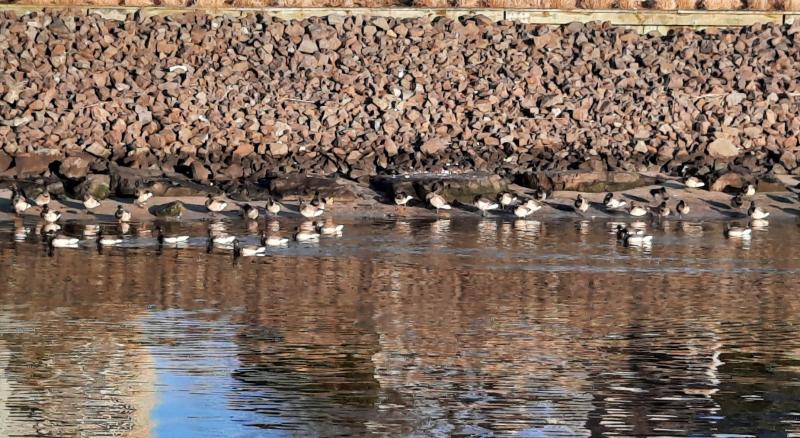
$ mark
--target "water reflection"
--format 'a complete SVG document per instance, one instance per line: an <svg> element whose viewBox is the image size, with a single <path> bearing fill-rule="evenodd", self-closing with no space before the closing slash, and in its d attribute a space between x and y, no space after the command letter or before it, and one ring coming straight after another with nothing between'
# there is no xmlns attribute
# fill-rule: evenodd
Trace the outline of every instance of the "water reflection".
<svg viewBox="0 0 800 438"><path fill-rule="evenodd" d="M55 252L51 259L29 224L9 223L0 226L0 435L248 436L268 430L311 436L382 434L393 435L481 435L518 433L527 436L670 435L773 432L780 434L800 433L800 396L796 384L800 363L797 227L774 224L748 241L724 239L721 225L680 222L642 227L656 238L650 250L620 247L614 234L615 224L601 222L471 221L443 220L348 224L343 237L271 249L268 257L234 263L228 252L204 252L208 224L164 224L166 233L195 235L183 248L165 248L160 254L148 226L134 224L124 232L104 223L102 232L125 234L125 244L99 253L85 248ZM257 241L251 225L237 222L213 223L214 232L248 236L245 241ZM258 228L287 234L298 223L271 221ZM83 226L67 223L64 231L84 236Z"/></svg>

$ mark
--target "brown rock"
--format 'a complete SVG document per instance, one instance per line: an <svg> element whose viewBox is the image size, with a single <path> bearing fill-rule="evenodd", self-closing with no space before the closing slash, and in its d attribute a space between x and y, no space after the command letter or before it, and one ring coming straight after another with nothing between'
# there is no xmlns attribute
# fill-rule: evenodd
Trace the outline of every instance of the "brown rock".
<svg viewBox="0 0 800 438"><path fill-rule="evenodd" d="M442 151L448 147L450 143L450 139L442 137L434 137L424 142L420 149L423 153L431 155L438 153Z"/></svg>
<svg viewBox="0 0 800 438"><path fill-rule="evenodd" d="M709 144L707 148L707 153L713 158L724 161L731 161L739 155L739 150L730 140L724 137L720 137Z"/></svg>
<svg viewBox="0 0 800 438"><path fill-rule="evenodd" d="M34 176L43 174L49 170L49 165L59 159L58 155L54 155L49 153L25 153L23 154L18 154L14 157L16 174L19 177Z"/></svg>
<svg viewBox="0 0 800 438"><path fill-rule="evenodd" d="M72 156L64 159L61 163L59 169L59 173L65 177L71 179L79 179L83 178L88 174L90 162L86 157L76 156Z"/></svg>

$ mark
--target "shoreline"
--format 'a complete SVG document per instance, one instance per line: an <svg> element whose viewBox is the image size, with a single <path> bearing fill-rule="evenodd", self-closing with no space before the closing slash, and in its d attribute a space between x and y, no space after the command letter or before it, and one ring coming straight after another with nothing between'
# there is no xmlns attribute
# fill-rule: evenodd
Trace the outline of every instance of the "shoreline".
<svg viewBox="0 0 800 438"><path fill-rule="evenodd" d="M687 188L677 181L614 192L615 197L647 207L654 208L659 204L649 195L652 188L666 187L670 197L667 203L672 212L667 218L662 219L653 214L637 218L631 216L624 210L607 210L601 202L605 194L569 191L555 191L545 202L543 208L525 219L529 220L598 219L689 221L731 221L745 223L751 221L746 212L751 200L770 213L767 221L784 222L797 221L800 216L800 200L793 192L758 192L752 197L745 198L745 204L740 210L730 206L732 196L726 193ZM259 222L270 218L308 220L299 214L297 199L281 201L282 209L277 217L267 214L264 209L265 201L238 202L224 196L228 204L224 211L211 215L204 206L205 196L166 196L152 198L144 208L137 207L130 198L111 198L104 200L93 216L86 212L79 200L53 198L49 207L64 214L59 222L80 222L115 223L114 212L119 204L131 214L131 222L187 222L217 219L243 220L238 205L249 204L259 208ZM475 207L456 201L452 202L452 209L437 212L416 198L408 207L395 206L387 194L360 185L352 199L336 200L318 220L333 219L347 221L451 218L455 219L483 217ZM32 207L20 216L15 214L9 200L12 192L7 189L0 189L0 221L39 219L40 208ZM181 201L186 207L179 218L153 216L150 207ZM584 215L574 211L573 203L579 193L590 202L590 208ZM491 210L483 218L517 220L511 210ZM510 184L508 191L522 197L532 194L533 190ZM680 217L674 210L679 200L684 200L691 210L689 214Z"/></svg>

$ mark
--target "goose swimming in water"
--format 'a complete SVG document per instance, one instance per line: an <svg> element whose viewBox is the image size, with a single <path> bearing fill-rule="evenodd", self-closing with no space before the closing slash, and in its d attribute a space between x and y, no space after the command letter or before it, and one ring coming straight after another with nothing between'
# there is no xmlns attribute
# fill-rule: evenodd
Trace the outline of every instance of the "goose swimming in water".
<svg viewBox="0 0 800 438"><path fill-rule="evenodd" d="M147 190L139 190L137 193L136 201L135 202L137 206L141 208L145 206L148 201L153 197L153 193Z"/></svg>
<svg viewBox="0 0 800 438"><path fill-rule="evenodd" d="M480 195L476 195L473 203L476 208L480 211L482 215L485 215L488 210L494 210L499 208L499 204L495 203L488 199Z"/></svg>
<svg viewBox="0 0 800 438"><path fill-rule="evenodd" d="M168 244L176 244L188 241L190 236L186 235L166 236L163 233L163 229L159 226L157 229L157 240L159 245Z"/></svg>
<svg viewBox="0 0 800 438"><path fill-rule="evenodd" d="M640 217L644 216L648 213L647 209L638 205L634 202L631 202L630 207L628 211L631 216L636 217Z"/></svg>
<svg viewBox="0 0 800 438"><path fill-rule="evenodd" d="M737 225L733 225L726 223L723 229L725 237L731 238L732 237L737 238L750 237L752 230L748 227L742 227Z"/></svg>
<svg viewBox="0 0 800 438"><path fill-rule="evenodd" d="M249 245L247 246L241 246L239 240L236 238L233 242L233 256L236 258L242 256L246 257L264 255L266 252L266 247L262 246Z"/></svg>
<svg viewBox="0 0 800 438"><path fill-rule="evenodd" d="M319 239L320 235L314 231L302 230L298 227L295 227L295 232L293 236L296 241L314 241Z"/></svg>
<svg viewBox="0 0 800 438"><path fill-rule="evenodd" d="M213 195L209 193L205 202L205 205L209 212L213 213L217 213L225 210L227 206L227 202L219 199L215 199Z"/></svg>
<svg viewBox="0 0 800 438"><path fill-rule="evenodd" d="M755 201L751 201L748 211L748 216L755 220L759 220L764 219L770 215L770 213L764 210L759 207L757 207Z"/></svg>
<svg viewBox="0 0 800 438"><path fill-rule="evenodd" d="M616 236L618 241L622 241L628 232L627 228L620 224L619 223L616 227Z"/></svg>
<svg viewBox="0 0 800 438"><path fill-rule="evenodd" d="M46 203L42 208L41 214L40 214L43 220L48 223L54 223L58 221L62 216L61 212L50 210L48 205Z"/></svg>
<svg viewBox="0 0 800 438"><path fill-rule="evenodd" d="M676 208L677 213L682 217L683 216L689 214L690 210L689 206L684 200L680 200L677 205Z"/></svg>
<svg viewBox="0 0 800 438"><path fill-rule="evenodd" d="M586 212L589 208L589 202L582 197L583 196L579 194L576 199L573 205L576 211L580 212L582 214Z"/></svg>
<svg viewBox="0 0 800 438"><path fill-rule="evenodd" d="M705 183L699 178L695 176L689 176L685 181L685 185L690 188L701 188L705 186Z"/></svg>
<svg viewBox="0 0 800 438"><path fill-rule="evenodd" d="M52 232L47 234L47 243L49 247L54 248L72 248L77 247L79 243L79 239L72 237L67 237L56 233L56 232Z"/></svg>
<svg viewBox="0 0 800 438"><path fill-rule="evenodd" d="M288 244L289 239L285 238L275 235L267 235L265 231L262 231L260 236L261 238L261 246L280 246Z"/></svg>
<svg viewBox="0 0 800 438"><path fill-rule="evenodd" d="M627 202L614 197L613 193L609 192L605 196L603 203L606 208L614 210L615 209L621 209L627 207Z"/></svg>
<svg viewBox="0 0 800 438"><path fill-rule="evenodd" d="M431 206L436 209L438 215L439 210L449 210L452 208L447 202L444 197L435 192L431 192L426 195L426 199Z"/></svg>
<svg viewBox="0 0 800 438"><path fill-rule="evenodd" d="M318 217L324 214L324 209L316 207L304 201L300 202L299 210L301 215L307 218L311 218Z"/></svg>
<svg viewBox="0 0 800 438"><path fill-rule="evenodd" d="M507 192L502 193L498 194L498 202L503 209L506 209L511 206L516 204L518 200L517 197Z"/></svg>
<svg viewBox="0 0 800 438"><path fill-rule="evenodd" d="M118 206L115 213L115 218L116 218L118 222L125 223L129 222L131 218L131 213L123 208L122 205L118 205Z"/></svg>
<svg viewBox="0 0 800 438"><path fill-rule="evenodd" d="M211 245L220 246L230 245L236 238L235 236L222 233L215 233L209 228L208 235L208 240Z"/></svg>
<svg viewBox="0 0 800 438"><path fill-rule="evenodd" d="M266 205L266 209L268 213L274 215L278 215L281 209L281 205L271 197L270 196L267 200Z"/></svg>
<svg viewBox="0 0 800 438"><path fill-rule="evenodd" d="M83 205L86 210L88 214L94 214L93 210L97 208L102 204L90 194L87 194L83 201Z"/></svg>
<svg viewBox="0 0 800 438"><path fill-rule="evenodd" d="M646 245L651 243L653 239L653 235L646 235L643 230L636 230L632 232L626 229L622 230L622 241L625 246L639 246Z"/></svg>
<svg viewBox="0 0 800 438"><path fill-rule="evenodd" d="M245 219L253 220L257 220L259 215L258 208L253 206L249 204L240 205L242 217Z"/></svg>
<svg viewBox="0 0 800 438"><path fill-rule="evenodd" d="M114 246L122 243L124 240L118 237L105 236L101 229L97 234L96 241L98 246Z"/></svg>
<svg viewBox="0 0 800 438"><path fill-rule="evenodd" d="M327 221L324 223L320 221L315 224L315 228L317 232L324 236L332 236L341 235L344 227L344 225L340 224L335 224L331 221Z"/></svg>

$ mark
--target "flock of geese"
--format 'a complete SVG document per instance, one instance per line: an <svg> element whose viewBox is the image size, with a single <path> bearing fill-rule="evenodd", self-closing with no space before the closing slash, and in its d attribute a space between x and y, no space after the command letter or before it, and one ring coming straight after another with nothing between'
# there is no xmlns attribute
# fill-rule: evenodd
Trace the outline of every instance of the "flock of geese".
<svg viewBox="0 0 800 438"><path fill-rule="evenodd" d="M16 186L12 186L11 203L16 213L20 216L29 209L35 207L39 208L42 221L42 233L49 248L76 248L92 241L62 234L59 222L62 217L61 212L50 209L51 195L44 189L38 195L29 200ZM208 228L207 249L209 253L215 248L229 249L234 257L265 255L268 247L288 245L289 239L278 234L277 222L272 222L275 226L271 228L269 234L266 230L259 233L259 245L246 245L236 236L230 235L214 225ZM295 228L291 238L299 242L317 241L322 236L341 237L343 225L334 223L330 217L323 221L307 221ZM307 219L322 217L327 206L332 205L332 198L323 198L316 192L310 201L300 201L299 213ZM120 236L105 235L99 227L87 227L84 237L91 237L98 248L120 245L125 240ZM158 248L167 245L179 245L189 241L190 235L165 235L162 227L156 227ZM228 202L209 193L205 202L205 207L212 216L227 209ZM133 215L121 205L118 205L114 215L124 234ZM258 207L248 204L238 204L243 218L255 224L260 215ZM82 201L87 213L92 214L102 203L89 194ZM140 191L137 195L135 204L142 209L154 195L148 191ZM272 199L268 199L264 208L268 214L278 215L283 206Z"/></svg>
<svg viewBox="0 0 800 438"><path fill-rule="evenodd" d="M632 217L637 218L652 216L658 219L664 219L676 214L681 218L689 214L691 210L689 205L683 200L678 200L673 209L668 204L670 197L664 186L650 190L650 195L659 204L655 206L645 206L616 197L612 192L606 193L602 203L606 210L614 212L625 212ZM542 189L537 189L532 195L525 198L506 192L498 194L496 199L478 195L473 199L473 206L483 215L495 210L510 211L518 218L527 218L542 208L552 194ZM640 244L652 241L652 236L644 235L642 230L619 229L617 234L620 240L626 244ZM426 203L436 211L452 209L451 204L440 194L441 186L435 186L426 196ZM751 198L746 213L752 225L763 226L770 213L758 206ZM731 198L731 206L738 211L744 206L745 200L753 197L757 193L754 184L747 184ZM745 237L750 235L752 230L750 226L726 223L724 227L726 237ZM584 216L592 204L579 193L573 203L574 212ZM397 205L406 205L414 198L403 192L399 192L394 199ZM695 177L690 177L684 182L688 188L699 188L704 186L703 182Z"/></svg>
<svg viewBox="0 0 800 438"><path fill-rule="evenodd" d="M19 216L31 208L38 207L44 224L43 233L50 248L79 246L80 239L63 235L58 224L63 213L50 209L51 196L44 188L33 198L26 197L16 186L12 186L11 204ZM624 200L609 192L605 195L602 204L608 211L625 212L633 218L641 218L649 215L659 219L669 217L674 214L683 217L690 213L690 206L683 200L678 200L672 209L668 203L670 196L664 186L650 190L650 195L657 202L657 206L646 206ZM527 218L543 208L551 193L538 188L532 195L518 195L507 192L499 193L495 199L479 195L474 198L472 204L483 216L492 211L512 212L516 218ZM290 239L261 231L259 245L244 245L237 237L213 233L210 229L208 237L208 247L228 247L235 257L265 254L268 246L285 245ZM317 240L321 235L328 236L340 235L344 226L335 224L329 219L325 221L308 221L295 228L292 238L299 242ZM333 202L333 198L322 198L317 190L310 201L301 200L298 211L305 219L318 219ZM652 241L652 236L645 235L643 230L630 230L621 226L617 231L617 238L626 245L646 244ZM453 207L441 193L442 186L437 182L425 198L426 204L437 211L437 216L441 210L449 210ZM755 185L748 184L731 198L731 206L739 211L744 205L746 200L756 194ZM228 209L228 201L209 193L204 205L212 216ZM759 207L754 200L750 199L747 215L754 225L768 217L770 213ZM748 237L751 232L750 225L725 224L724 230L726 237ZM259 207L248 204L238 204L242 217L249 221L256 221L260 215ZM159 227L157 239L159 245L172 245L187 241L190 236L166 236ZM98 247L117 245L123 241L119 236L107 236L97 232L96 241ZM583 215L590 209L590 202L579 194L573 203L574 212ZM93 214L102 202L87 194L81 202L87 213ZM132 213L119 204L113 217L121 224L129 224ZM145 190L139 190L133 203L142 209L154 194ZM280 203L270 198L265 205L266 213L274 216L279 214L283 208ZM403 207L416 198L400 190L394 197L395 204ZM688 188L698 188L704 185L701 180L691 177L684 181Z"/></svg>

